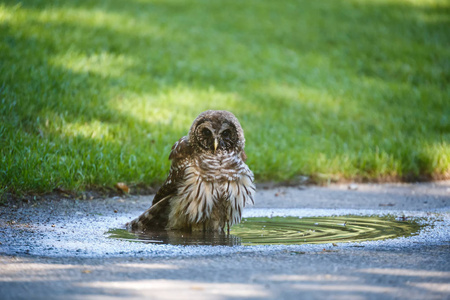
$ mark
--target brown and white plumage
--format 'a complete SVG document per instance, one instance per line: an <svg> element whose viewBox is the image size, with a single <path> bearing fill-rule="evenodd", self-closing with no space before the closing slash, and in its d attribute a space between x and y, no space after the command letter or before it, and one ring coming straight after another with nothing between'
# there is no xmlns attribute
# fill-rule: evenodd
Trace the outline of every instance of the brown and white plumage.
<svg viewBox="0 0 450 300"><path fill-rule="evenodd" d="M172 148L169 158L172 162L168 178L157 193L150 208L139 217L127 224L128 229L132 231L148 231L164 229L175 230L184 230L223 231L240 222L243 208L249 203L254 203L253 199L255 190L253 174L245 163L246 157L244 152L245 140L243 131L239 122L232 113L225 111L205 111L196 118L191 127L188 136L182 137Z"/></svg>

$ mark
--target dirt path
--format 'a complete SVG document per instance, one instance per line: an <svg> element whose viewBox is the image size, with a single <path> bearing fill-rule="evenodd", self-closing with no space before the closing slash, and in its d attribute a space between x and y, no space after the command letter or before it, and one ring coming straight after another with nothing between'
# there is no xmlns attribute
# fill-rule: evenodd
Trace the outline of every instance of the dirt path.
<svg viewBox="0 0 450 300"><path fill-rule="evenodd" d="M18 204L14 207L0 207L0 299L110 299L123 298L180 299L195 297L201 299L299 299L300 294L302 299L445 299L450 297L450 181L424 184L354 185L335 185L325 188L314 187L262 189L258 192L256 205L246 211L247 215L264 213L308 215L336 215L349 213L382 215L387 213L402 216L427 218L432 225L417 236L383 241L330 245L258 246L254 247L238 246L180 246L133 243L108 239L104 234L108 229L118 227L148 207L152 197L112 198L108 199L43 201Z"/></svg>

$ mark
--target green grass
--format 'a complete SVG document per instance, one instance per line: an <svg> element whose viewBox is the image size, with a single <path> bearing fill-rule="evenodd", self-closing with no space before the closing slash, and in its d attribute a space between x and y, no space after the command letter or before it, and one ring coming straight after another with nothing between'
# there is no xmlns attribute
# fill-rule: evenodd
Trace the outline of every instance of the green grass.
<svg viewBox="0 0 450 300"><path fill-rule="evenodd" d="M268 0L226 1L159 1L129 0L91 1L3 0L0 4L0 191L12 193L48 192L57 187L75 190L112 186L120 180L136 186L161 184L169 168L168 154L174 142L186 134L193 119L205 109L224 109L232 111L240 120L246 133L248 162L258 181L295 181L300 174L318 178L379 180L383 179L450 178L450 2L443 0L369 0L275 1Z"/></svg>

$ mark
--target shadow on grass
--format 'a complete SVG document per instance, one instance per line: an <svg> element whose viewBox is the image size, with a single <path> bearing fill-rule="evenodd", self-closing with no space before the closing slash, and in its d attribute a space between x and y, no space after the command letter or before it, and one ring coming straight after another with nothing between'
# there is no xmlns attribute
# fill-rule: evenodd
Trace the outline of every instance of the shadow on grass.
<svg viewBox="0 0 450 300"><path fill-rule="evenodd" d="M450 108L447 103L449 72L448 5L417 6L393 1L383 4L354 1L290 2L284 5L268 2L234 3L115 1L6 1L2 7L5 12L1 26L1 76L0 141L2 148L1 185L12 191L49 191L55 187L82 188L87 185L112 185L118 181L137 183L157 183L162 181L169 166L167 158L171 145L188 130L190 123L204 109L227 109L233 111L243 123L248 143L249 164L259 180L293 180L300 174L336 174L342 178L407 178L412 179L448 176L450 160L449 146Z"/></svg>

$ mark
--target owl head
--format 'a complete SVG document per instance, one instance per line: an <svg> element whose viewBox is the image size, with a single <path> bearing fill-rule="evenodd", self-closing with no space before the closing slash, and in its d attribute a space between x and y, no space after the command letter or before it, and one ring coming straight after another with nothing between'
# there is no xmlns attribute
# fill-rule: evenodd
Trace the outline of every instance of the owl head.
<svg viewBox="0 0 450 300"><path fill-rule="evenodd" d="M188 138L190 144L200 151L203 152L208 152L213 154L234 151L238 153L244 149L245 143L244 132L237 118L231 113L227 111L223 111L207 110L209 111L202 112L194 121L190 129Z"/></svg>

